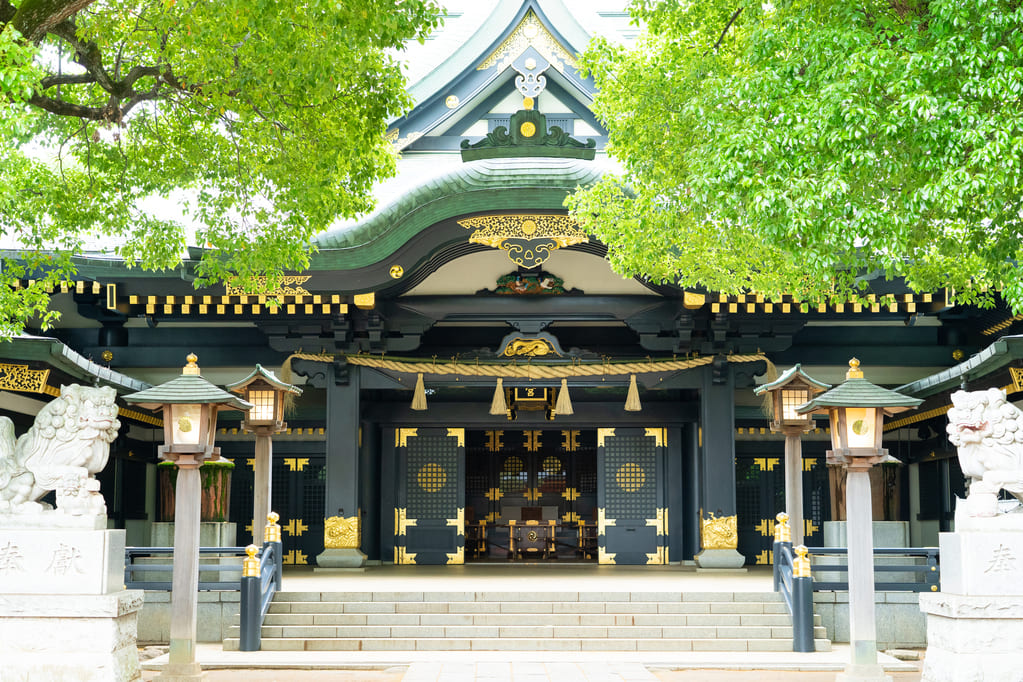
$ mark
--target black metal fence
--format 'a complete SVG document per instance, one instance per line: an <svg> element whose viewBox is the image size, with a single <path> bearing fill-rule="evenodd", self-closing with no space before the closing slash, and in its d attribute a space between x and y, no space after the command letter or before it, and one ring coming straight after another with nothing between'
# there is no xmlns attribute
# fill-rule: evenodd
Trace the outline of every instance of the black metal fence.
<svg viewBox="0 0 1023 682"><path fill-rule="evenodd" d="M125 551L125 575L124 580L126 589L136 589L158 591L170 591L172 587L173 557L174 547L128 547ZM244 547L203 547L199 549L200 558L198 591L227 590L238 591L243 558L246 554Z"/></svg>
<svg viewBox="0 0 1023 682"><path fill-rule="evenodd" d="M814 617L812 596L813 580L811 576L801 576L794 569L796 563L791 542L775 540L774 545L774 590L782 595L793 622L793 652L815 652L814 631Z"/></svg>
<svg viewBox="0 0 1023 682"><path fill-rule="evenodd" d="M915 592L938 591L940 587L940 572L939 549L935 547L918 548L873 548L874 557L875 591L910 591ZM848 591L848 548L827 547L808 548L813 560L812 571L815 576L813 591ZM828 561L820 561L827 556ZM816 577L823 574L823 578Z"/></svg>
<svg viewBox="0 0 1023 682"><path fill-rule="evenodd" d="M253 571L247 565L241 578L240 613L240 635L239 650L244 651L258 651L261 647L261 627L275 593L281 589L282 579L282 544L279 540L265 542L258 557L258 563ZM254 551L246 561L254 563L256 558Z"/></svg>

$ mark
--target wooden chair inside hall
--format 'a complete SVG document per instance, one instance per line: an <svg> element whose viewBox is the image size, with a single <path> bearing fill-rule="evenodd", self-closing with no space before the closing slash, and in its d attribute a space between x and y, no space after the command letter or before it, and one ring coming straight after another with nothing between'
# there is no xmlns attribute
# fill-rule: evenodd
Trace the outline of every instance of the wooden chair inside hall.
<svg viewBox="0 0 1023 682"><path fill-rule="evenodd" d="M465 550L471 558L478 558L488 554L487 524L486 520L481 520L477 522L474 519L474 511L471 506L467 506L465 510Z"/></svg>

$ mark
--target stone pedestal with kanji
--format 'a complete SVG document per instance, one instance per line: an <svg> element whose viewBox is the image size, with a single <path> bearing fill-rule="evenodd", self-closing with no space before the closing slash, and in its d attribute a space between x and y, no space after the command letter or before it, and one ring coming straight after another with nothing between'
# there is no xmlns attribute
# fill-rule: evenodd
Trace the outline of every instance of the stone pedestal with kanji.
<svg viewBox="0 0 1023 682"><path fill-rule="evenodd" d="M43 680L85 682L117 682L141 679L136 642L137 615L143 604L142 590L124 590L124 530L105 530L105 516L71 517L48 511L35 514L0 514L0 678L6 682Z"/></svg>
<svg viewBox="0 0 1023 682"><path fill-rule="evenodd" d="M957 504L956 532L940 534L941 566L941 592L920 594L920 607L927 615L927 634L928 646L922 680L936 682L1023 680L1019 649L1023 636L1023 513L999 514L993 517L972 517L963 511L964 504Z"/></svg>

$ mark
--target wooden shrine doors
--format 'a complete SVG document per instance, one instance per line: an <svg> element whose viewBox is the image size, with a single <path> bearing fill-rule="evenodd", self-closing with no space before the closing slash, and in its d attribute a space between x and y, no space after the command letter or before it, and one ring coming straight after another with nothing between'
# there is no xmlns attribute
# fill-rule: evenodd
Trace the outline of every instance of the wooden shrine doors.
<svg viewBox="0 0 1023 682"><path fill-rule="evenodd" d="M598 559L601 564L666 564L667 516L664 501L664 457L666 430L662 428L604 428L597 431L598 515Z"/></svg>
<svg viewBox="0 0 1023 682"><path fill-rule="evenodd" d="M398 506L395 510L395 564L464 564L465 519L464 514L465 480L465 430L460 428L396 428L396 444L399 459Z"/></svg>

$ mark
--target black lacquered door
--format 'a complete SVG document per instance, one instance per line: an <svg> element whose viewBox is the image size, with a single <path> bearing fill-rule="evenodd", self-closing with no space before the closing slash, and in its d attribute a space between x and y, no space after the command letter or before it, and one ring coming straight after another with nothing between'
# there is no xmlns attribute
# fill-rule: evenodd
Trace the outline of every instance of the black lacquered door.
<svg viewBox="0 0 1023 682"><path fill-rule="evenodd" d="M598 555L600 563L627 564L661 564L665 562L665 548L667 544L666 511L664 506L662 485L664 461L665 428L616 428L598 430L597 438L598 498Z"/></svg>
<svg viewBox="0 0 1023 682"><path fill-rule="evenodd" d="M395 532L396 562L406 564L459 564L464 563L465 429L431 428L396 429L396 444L399 454L398 507L395 511Z"/></svg>

